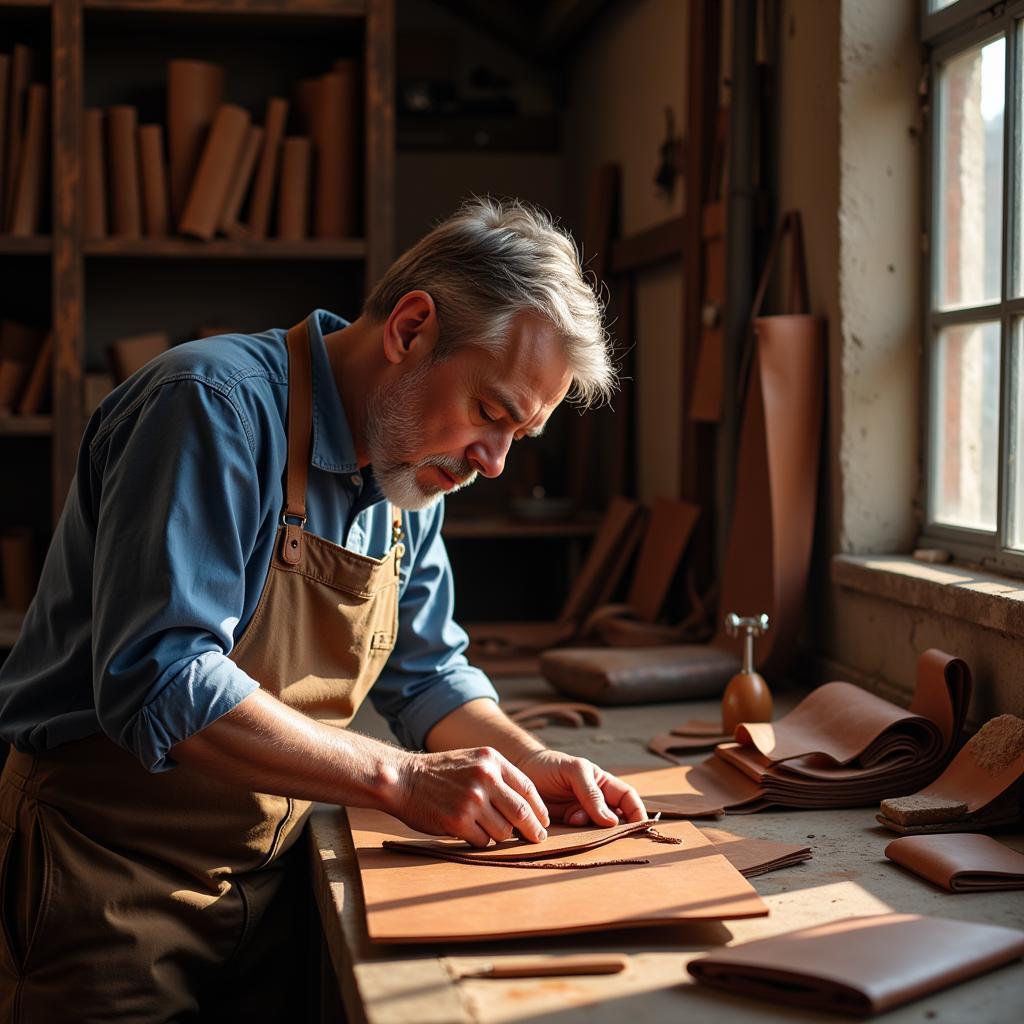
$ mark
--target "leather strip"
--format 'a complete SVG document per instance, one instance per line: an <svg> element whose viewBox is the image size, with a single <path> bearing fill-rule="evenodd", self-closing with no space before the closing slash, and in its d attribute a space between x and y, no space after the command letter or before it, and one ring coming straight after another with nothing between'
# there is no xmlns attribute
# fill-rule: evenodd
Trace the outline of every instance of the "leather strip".
<svg viewBox="0 0 1024 1024"><path fill-rule="evenodd" d="M540 866L550 863L549 858L575 854L605 846L624 838L634 836L680 845L681 839L663 836L654 829L654 822L650 820L623 824L617 827L568 832L564 834L551 836L542 842L534 844L515 839L477 849L459 840L414 841L386 840L381 844L384 848L410 854L476 864L505 865L529 863ZM562 866L571 867L582 865L569 863ZM601 863L624 863L622 861Z"/></svg>
<svg viewBox="0 0 1024 1024"><path fill-rule="evenodd" d="M284 516L286 517L281 555L288 565L297 565L301 563L303 530L306 517L306 488L311 449L312 405L312 375L310 345L307 320L290 328L287 334L288 360L287 457ZM299 523L290 522L294 517Z"/></svg>

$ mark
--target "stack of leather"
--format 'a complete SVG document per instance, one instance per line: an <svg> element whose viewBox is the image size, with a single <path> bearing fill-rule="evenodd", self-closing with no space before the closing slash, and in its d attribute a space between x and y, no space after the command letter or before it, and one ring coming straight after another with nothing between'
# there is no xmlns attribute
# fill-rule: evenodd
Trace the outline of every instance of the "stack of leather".
<svg viewBox="0 0 1024 1024"><path fill-rule="evenodd" d="M883 800L877 820L888 829L904 834L977 831L1017 822L1022 818L1022 796L1024 792L1024 721L1012 715L1001 715L986 723L956 756L939 778L922 790L911 795Z"/></svg>
<svg viewBox="0 0 1024 1024"><path fill-rule="evenodd" d="M932 648L918 659L916 690L909 709L904 709L847 682L834 682L822 685L777 723L746 723L737 727L734 743L721 744L704 764L684 768L678 779L676 796L695 812L708 813L720 808L751 813L771 806L822 808L863 806L917 791L935 780L951 758L965 719L971 693L971 674L965 662Z"/></svg>

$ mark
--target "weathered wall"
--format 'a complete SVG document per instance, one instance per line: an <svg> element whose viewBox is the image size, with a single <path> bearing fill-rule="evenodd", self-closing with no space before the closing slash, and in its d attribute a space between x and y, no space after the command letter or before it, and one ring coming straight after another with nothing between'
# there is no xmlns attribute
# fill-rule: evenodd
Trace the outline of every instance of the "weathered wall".
<svg viewBox="0 0 1024 1024"><path fill-rule="evenodd" d="M829 320L829 406L821 513L804 639L811 665L831 676L840 674L891 693L910 692L918 653L933 645L965 657L974 669L977 683L971 716L978 722L1004 710L1021 713L1024 702L1024 655L1019 638L968 621L833 584L829 564L834 553L910 551L919 529L922 300L920 243L923 163L918 87L921 74L916 5L882 3L877 0L784 0L781 29L780 110L780 184L782 207L799 206L805 215L812 305Z"/></svg>
<svg viewBox="0 0 1024 1024"><path fill-rule="evenodd" d="M674 110L677 131L685 133L687 29L688 3L678 0L635 0L614 6L602 16L572 55L570 109L566 121L566 150L575 226L582 228L592 171L605 161L617 161L622 167L622 231L628 235L659 223L683 211L681 181L669 201L657 195L653 182L665 129L665 107ZM682 410L679 399L683 279L677 266L640 275L636 299L637 474L641 498L678 494Z"/></svg>

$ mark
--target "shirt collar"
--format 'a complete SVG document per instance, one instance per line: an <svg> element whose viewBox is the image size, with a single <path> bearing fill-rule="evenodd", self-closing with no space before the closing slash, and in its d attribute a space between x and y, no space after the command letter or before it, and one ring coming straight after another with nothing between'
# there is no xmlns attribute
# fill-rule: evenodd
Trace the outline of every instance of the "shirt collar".
<svg viewBox="0 0 1024 1024"><path fill-rule="evenodd" d="M339 473L355 473L358 469L354 442L348 420L332 373L324 340L325 335L349 326L349 322L333 313L318 308L310 314L307 320L312 360L313 404L312 441L312 464L325 471Z"/></svg>

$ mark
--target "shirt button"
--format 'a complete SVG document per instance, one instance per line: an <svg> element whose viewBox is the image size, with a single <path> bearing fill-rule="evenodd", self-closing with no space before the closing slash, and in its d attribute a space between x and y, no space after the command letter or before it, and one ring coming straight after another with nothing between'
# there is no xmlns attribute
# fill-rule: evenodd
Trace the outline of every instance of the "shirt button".
<svg viewBox="0 0 1024 1024"><path fill-rule="evenodd" d="M358 474L352 474L350 477L350 481L353 485L357 487L361 487L362 483L362 477Z"/></svg>

